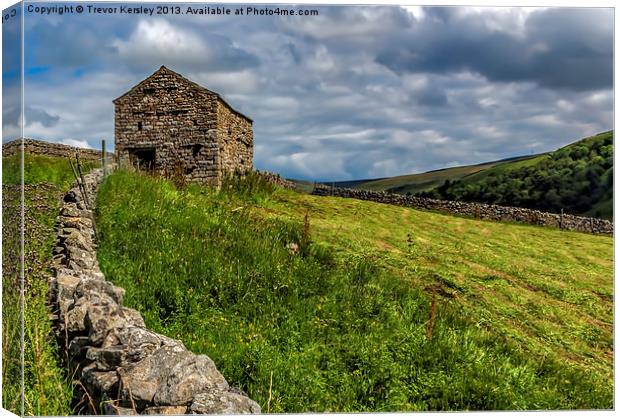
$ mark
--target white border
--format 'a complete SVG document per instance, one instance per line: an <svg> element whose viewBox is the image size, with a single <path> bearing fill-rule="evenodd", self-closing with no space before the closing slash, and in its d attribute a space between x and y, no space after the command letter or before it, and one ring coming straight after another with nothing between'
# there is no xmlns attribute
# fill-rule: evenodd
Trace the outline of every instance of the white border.
<svg viewBox="0 0 620 418"><path fill-rule="evenodd" d="M414 6L428 5L447 6L513 7L605 7L614 8L614 23L618 13L614 1L605 0L573 1L550 0L513 2L501 0L481 0L469 1L449 0L445 1L429 0L423 2L411 1L395 1L339 0L335 1L325 0L296 0L289 3L302 4L331 5L391 5ZM479 418L486 417L509 417L523 415L534 417L541 416L564 417L580 417L585 414L590 417L608 417L615 416L615 411L537 411L515 412L465 412L445 413L451 416ZM616 62L619 53L614 26L614 132L618 116L615 112L616 105L615 82L619 74ZM382 413L381 416L402 418L412 416L419 417L434 416L445 412L422 412L413 414L407 413ZM250 4L282 4L285 2L248 0L221 0L213 3ZM8 0L0 0L1 10L6 8L18 2ZM618 200L614 194L614 219L618 220ZM614 302L614 341L616 341L616 332L615 321L618 311L618 306ZM619 389L617 384L614 384L614 405L618 397ZM7 411L0 408L0 416L17 416ZM620 251L615 244L614 237L614 260L618 259ZM166 3L189 3L192 1L174 0L165 0ZM360 416L369 414L329 414L333 416ZM614 184L618 184L620 177L617 170L614 173ZM619 156L614 152L614 166L618 167ZM301 416L303 414L277 414L282 417ZM616 383L615 374L617 357L614 352L614 382ZM157 3L144 1L128 1L123 3ZM616 286L615 262L614 264L614 293ZM96 3L91 1L85 1L82 3ZM0 68L2 63L2 58L0 53ZM0 30L0 43L3 38ZM23 106L23 89L22 91L22 108ZM192 3L208 3L202 1ZM2 121L0 111L0 127ZM2 396L0 391L0 403ZM0 362L2 357L0 351Z"/></svg>

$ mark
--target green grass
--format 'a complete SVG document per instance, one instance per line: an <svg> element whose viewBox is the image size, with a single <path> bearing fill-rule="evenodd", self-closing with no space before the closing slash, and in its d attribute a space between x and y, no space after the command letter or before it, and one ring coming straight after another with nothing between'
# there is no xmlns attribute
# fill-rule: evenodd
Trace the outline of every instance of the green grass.
<svg viewBox="0 0 620 418"><path fill-rule="evenodd" d="M59 349L53 336L46 303L51 261L51 252L55 238L54 223L60 207L60 198L73 180L69 163L64 159L26 154L24 173L25 193L25 267L26 275L24 321L24 415L66 415L71 413L72 384L69 377L65 375L59 362L60 356ZM19 296L19 231L20 195L18 185L20 181L20 155L3 158L3 240L3 320L3 406L17 414L21 414L21 367L20 363L21 311Z"/></svg>
<svg viewBox="0 0 620 418"><path fill-rule="evenodd" d="M538 155L514 161L510 161L495 165L484 170L464 176L461 180L468 182L474 182L479 181L487 177L517 170L521 168L534 166L540 163L543 163L550 158L548 154L544 154L542 155Z"/></svg>
<svg viewBox="0 0 620 418"><path fill-rule="evenodd" d="M180 191L164 180L119 171L106 179L98 195L99 260L106 277L126 289L126 303L141 311L149 328L181 340L192 350L210 355L230 383L248 392L266 412L613 408L613 239L522 225L486 222L361 201L311 196L261 185L257 179L225 185L220 192L194 185ZM286 248L293 242L300 247L297 253Z"/></svg>
<svg viewBox="0 0 620 418"><path fill-rule="evenodd" d="M3 260L2 267L2 390L2 407L16 414L21 414L21 396L22 390L21 377L21 335L20 282L19 278L20 272L20 259L21 245L19 216L20 208L20 187L3 184L2 209L2 232L3 236L2 251Z"/></svg>
<svg viewBox="0 0 620 418"><path fill-rule="evenodd" d="M63 189L67 189L75 180L67 158L63 158L25 153L24 158L24 184L35 184L43 182L52 183ZM3 184L20 184L21 176L21 154L15 154L11 156L3 158ZM88 161L81 161L83 172L87 172L95 166L95 163Z"/></svg>

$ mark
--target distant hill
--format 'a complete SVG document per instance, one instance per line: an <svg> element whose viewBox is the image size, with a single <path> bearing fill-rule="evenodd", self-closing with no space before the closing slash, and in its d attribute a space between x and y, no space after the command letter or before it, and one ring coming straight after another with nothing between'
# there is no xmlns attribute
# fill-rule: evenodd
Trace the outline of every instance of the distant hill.
<svg viewBox="0 0 620 418"><path fill-rule="evenodd" d="M583 139L550 153L527 159L495 165L457 179L448 177L439 187L417 193L420 196L451 200L472 201L511 206L518 206L558 213L562 210L568 213L609 219L613 219L613 130Z"/></svg>
<svg viewBox="0 0 620 418"><path fill-rule="evenodd" d="M441 185L447 180L453 181L471 175L485 171L494 167L509 164L524 163L535 159L541 155L533 155L529 156L521 156L473 165L455 167L435 170L418 174L413 174L384 178L365 180L358 180L338 182L325 182L326 185L333 185L337 187L344 187L376 191L385 191L394 193L405 194L409 193L414 194L425 191L429 191Z"/></svg>
<svg viewBox="0 0 620 418"><path fill-rule="evenodd" d="M334 182L323 182L323 184L358 189L415 195L440 199L470 201L531 208L557 213L563 209L566 213L609 219L613 219L613 130L580 140L553 152L511 158L471 165L440 169L422 173L375 179Z"/></svg>
<svg viewBox="0 0 620 418"><path fill-rule="evenodd" d="M378 178L374 179L370 179L352 180L347 181L327 182L322 182L321 184L338 187L349 188L357 188L361 185L366 184L377 182L384 180L388 180L391 178Z"/></svg>

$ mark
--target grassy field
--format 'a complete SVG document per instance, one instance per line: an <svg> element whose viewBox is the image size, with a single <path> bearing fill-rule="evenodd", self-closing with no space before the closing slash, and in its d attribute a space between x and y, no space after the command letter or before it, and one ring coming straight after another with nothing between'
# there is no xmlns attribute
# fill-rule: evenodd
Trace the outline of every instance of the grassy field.
<svg viewBox="0 0 620 418"><path fill-rule="evenodd" d="M24 360L24 415L66 415L71 413L72 386L69 379L63 372L58 362L60 357L57 345L53 337L46 304L51 253L55 237L53 226L60 207L60 198L73 179L68 162L64 159L26 154L24 170L25 234L25 261L26 281L25 285L24 334L25 343ZM21 315L19 292L19 282L20 166L20 154L3 158L3 362L2 366L3 380L3 407L17 414L21 414L21 367L20 363Z"/></svg>
<svg viewBox="0 0 620 418"><path fill-rule="evenodd" d="M229 182L218 192L197 186L180 189L165 181L133 173L117 172L106 179L98 195L99 262L108 279L127 289L126 302L141 311L150 328L183 341L189 349L210 355L230 383L248 392L266 412L462 410L613 408L613 238L538 227L481 221L362 201L311 196L273 188L253 178L243 182Z"/></svg>

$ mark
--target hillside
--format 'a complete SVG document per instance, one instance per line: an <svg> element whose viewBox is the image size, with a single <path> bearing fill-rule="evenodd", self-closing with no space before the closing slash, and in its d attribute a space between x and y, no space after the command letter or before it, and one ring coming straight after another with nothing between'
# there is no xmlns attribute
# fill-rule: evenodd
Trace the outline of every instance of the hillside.
<svg viewBox="0 0 620 418"><path fill-rule="evenodd" d="M438 199L468 201L529 208L558 213L562 210L571 214L609 219L613 219L613 130L583 139L550 153L513 158L474 165L449 168L415 174L379 179L324 183L330 185L375 191L383 191L402 194L411 194Z"/></svg>
<svg viewBox="0 0 620 418"><path fill-rule="evenodd" d="M395 193L405 194L409 193L414 194L419 192L428 191L443 184L447 180L453 181L478 173L484 172L495 167L511 165L517 163L526 164L533 160L537 159L540 155L534 155L530 156L518 157L472 165L455 167L435 170L423 173L368 180L359 180L339 182L326 182L325 184L340 187L354 188L375 191L385 191Z"/></svg>
<svg viewBox="0 0 620 418"><path fill-rule="evenodd" d="M183 341L190 350L208 354L232 385L241 388L260 403L264 412L537 409L613 408L613 238L545 228L475 220L356 200L313 196L275 188L251 176L245 181L231 182L218 191L194 185L181 189L166 181L134 173L118 172L105 179L98 196L99 263L107 278L126 289L125 302L142 312L148 327Z"/></svg>
<svg viewBox="0 0 620 418"><path fill-rule="evenodd" d="M442 186L421 195L442 199L472 201L512 206L518 206L558 213L562 210L568 213L612 219L613 215L613 132L609 131L592 137L586 138L548 154L532 164L525 166L510 166L498 167L455 181L447 181Z"/></svg>

